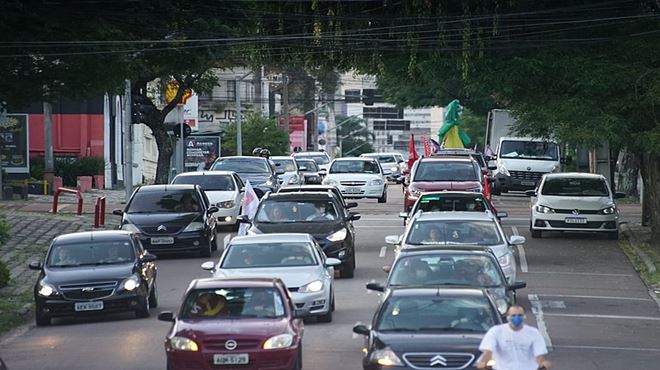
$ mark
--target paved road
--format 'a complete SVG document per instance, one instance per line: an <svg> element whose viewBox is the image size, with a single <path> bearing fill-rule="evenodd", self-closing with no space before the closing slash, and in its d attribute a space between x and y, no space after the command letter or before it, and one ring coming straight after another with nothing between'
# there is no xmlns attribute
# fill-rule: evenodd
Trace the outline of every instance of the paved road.
<svg viewBox="0 0 660 370"><path fill-rule="evenodd" d="M554 348L551 357L558 369L655 369L660 355L660 317L657 306L615 242L594 236L574 234L558 234L531 240L528 229L528 198L512 195L497 198L497 206L510 212L505 224L508 233L518 232L529 239L523 250L519 251L520 279L528 281L528 288L519 295L524 305L535 308L536 316L530 312L530 321L545 326L548 342ZM136 320L129 314L100 319L62 320L47 328L30 328L19 336L5 340L0 348L0 355L8 364L10 370L67 369L165 369L162 339L168 328L167 323L157 321L155 317L159 310L175 310L190 279L207 275L198 266L205 260L196 258L159 259L159 281L160 307L153 310L151 318ZM402 232L401 220L396 217L403 205L399 186L391 186L387 205L380 205L371 200L360 201L359 210L364 218L356 223L358 248L356 277L349 280L336 280L337 310L332 324L308 323L304 343L304 362L307 369L360 369L362 339L352 335L351 328L357 321L368 323L376 306L377 296L366 292L364 284L372 280L382 280L386 277L380 268L392 258L391 250L382 257L383 236Z"/></svg>

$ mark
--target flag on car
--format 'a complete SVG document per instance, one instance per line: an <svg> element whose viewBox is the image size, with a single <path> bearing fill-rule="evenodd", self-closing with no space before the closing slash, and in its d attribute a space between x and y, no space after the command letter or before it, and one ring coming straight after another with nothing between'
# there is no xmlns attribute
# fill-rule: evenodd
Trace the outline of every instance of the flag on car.
<svg viewBox="0 0 660 370"><path fill-rule="evenodd" d="M410 136L409 147L409 156L407 164L409 169L412 169L412 167L414 163L419 157L416 151L415 146L414 140L414 136L411 132Z"/></svg>
<svg viewBox="0 0 660 370"><path fill-rule="evenodd" d="M432 144L433 148L433 152L436 153L443 149L441 147L441 146L437 141L432 138L430 138L430 143Z"/></svg>
<svg viewBox="0 0 660 370"><path fill-rule="evenodd" d="M422 143L423 143L424 152L424 156L426 157L430 156L431 152L431 146L427 137L425 136L427 135L423 135Z"/></svg>
<svg viewBox="0 0 660 370"><path fill-rule="evenodd" d="M250 220L253 220L257 210L259 203L259 199L249 181L248 179L245 184L245 188L244 197L242 201L242 211L241 215L247 216ZM241 223L239 227L238 236L246 235L249 228L251 224L245 223Z"/></svg>

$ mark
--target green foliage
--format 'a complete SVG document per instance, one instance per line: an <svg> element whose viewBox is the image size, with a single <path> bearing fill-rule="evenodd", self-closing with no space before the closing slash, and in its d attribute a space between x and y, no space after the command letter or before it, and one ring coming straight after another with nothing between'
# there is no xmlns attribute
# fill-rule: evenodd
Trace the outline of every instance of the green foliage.
<svg viewBox="0 0 660 370"><path fill-rule="evenodd" d="M56 176L62 177L64 185L69 186L77 186L77 176L91 176L103 174L105 163L103 158L99 157L83 157L79 158L73 157L64 157L62 158L56 158L54 169Z"/></svg>
<svg viewBox="0 0 660 370"><path fill-rule="evenodd" d="M0 245L5 244L9 240L10 236L9 231L10 233L10 226L3 217L0 220ZM0 289L8 285L10 280L10 272L4 262L0 260Z"/></svg>
<svg viewBox="0 0 660 370"><path fill-rule="evenodd" d="M2 288L6 287L9 283L11 279L10 272L6 265L3 261L0 261L0 288Z"/></svg>
<svg viewBox="0 0 660 370"><path fill-rule="evenodd" d="M0 245L2 245L6 243L9 239L10 238L10 234L9 233L11 228L9 224L4 217L0 217Z"/></svg>
<svg viewBox="0 0 660 370"><path fill-rule="evenodd" d="M472 148L476 145L482 150L485 140L485 135L487 119L487 116L482 114L477 114L467 108L462 113L460 127L470 137L471 141L468 147ZM435 139L436 133L433 133Z"/></svg>
<svg viewBox="0 0 660 370"><path fill-rule="evenodd" d="M278 125L275 119L271 119L265 118L257 114L250 113L243 118L241 126L242 136L242 145L243 155L251 155L252 150L256 147L265 148L269 149L272 155L289 155L289 137L283 128ZM236 155L236 124L232 122L223 133L222 145L222 156Z"/></svg>
<svg viewBox="0 0 660 370"><path fill-rule="evenodd" d="M39 180L43 179L45 167L45 161L44 157L38 156L39 157L34 157L30 158L30 177L34 179Z"/></svg>

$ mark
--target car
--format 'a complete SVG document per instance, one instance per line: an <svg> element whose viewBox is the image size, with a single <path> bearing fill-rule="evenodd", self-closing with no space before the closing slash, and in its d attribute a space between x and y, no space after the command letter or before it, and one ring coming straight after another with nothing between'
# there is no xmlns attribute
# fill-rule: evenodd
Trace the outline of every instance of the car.
<svg viewBox="0 0 660 370"><path fill-rule="evenodd" d="M295 160L304 178L303 184L322 184L322 177L319 173L320 169L314 160L310 159L304 159L300 158Z"/></svg>
<svg viewBox="0 0 660 370"><path fill-rule="evenodd" d="M216 171L220 170L227 171L232 171L238 174L243 183L249 182L254 189L257 196L262 197L267 191L277 191L280 185L277 177L285 173L284 169L274 169L269 160L261 157L241 156L230 156L216 159L210 170Z"/></svg>
<svg viewBox="0 0 660 370"><path fill-rule="evenodd" d="M145 250L139 239L134 233L116 230L67 233L55 237L49 247L44 261L34 261L29 264L29 269L40 271L34 288L35 310L36 326L50 326L52 318L59 317L132 311L138 318L149 317L151 308L158 306L158 300L156 280L157 274L156 257Z"/></svg>
<svg viewBox="0 0 660 370"><path fill-rule="evenodd" d="M295 159L289 156L273 156L269 158L275 164L277 169L283 169L284 173L278 176L281 186L297 185L304 184L304 177Z"/></svg>
<svg viewBox="0 0 660 370"><path fill-rule="evenodd" d="M408 177L401 177L396 181L404 185L404 211L409 211L422 193L433 191L467 191L483 193L483 177L478 163L471 158L449 157L424 157L417 160L414 164Z"/></svg>
<svg viewBox="0 0 660 370"><path fill-rule="evenodd" d="M537 190L526 191L527 195L532 196L530 230L533 238L541 238L544 231L594 232L606 234L608 238L616 240L619 236L618 230L619 214L615 199L625 197L625 193L612 193L607 180L604 176L598 174L578 173L554 173L543 175Z"/></svg>
<svg viewBox="0 0 660 370"><path fill-rule="evenodd" d="M482 173L488 174L490 170L488 166L487 162L482 153L471 149L466 149L455 148L451 149L442 149L431 154L431 156L436 157L468 157L474 159L482 169Z"/></svg>
<svg viewBox="0 0 660 370"><path fill-rule="evenodd" d="M335 195L342 204L346 209L354 208L358 206L358 203L354 202L346 202L340 190L336 186L324 185L304 185L300 186L291 186L278 189L278 193L305 192L330 192Z"/></svg>
<svg viewBox="0 0 660 370"><path fill-rule="evenodd" d="M456 369L465 369L474 364L480 353L478 347L483 337L489 328L502 323L502 319L487 291L481 289L451 288L425 288L401 288L389 290L374 316L370 327L360 324L353 327L353 332L365 337L363 353L363 370L390 369L433 369L437 368Z"/></svg>
<svg viewBox="0 0 660 370"><path fill-rule="evenodd" d="M491 248L504 272L508 282L512 284L516 278L516 265L512 250L512 246L524 244L525 240L524 236L514 235L508 240L497 218L489 213L469 212L429 212L415 214L405 229L404 235L390 235L385 238L386 243L395 245L395 255L406 249L434 247L456 249L454 248L479 246Z"/></svg>
<svg viewBox="0 0 660 370"><path fill-rule="evenodd" d="M303 318L306 314L305 310L296 309L283 282L278 279L207 279L194 279L186 290L180 307L176 315L170 311L161 312L157 319L173 323L165 338L166 366L168 370L211 369L224 368L254 370L260 369L287 370L302 368L302 342L304 330Z"/></svg>
<svg viewBox="0 0 660 370"><path fill-rule="evenodd" d="M369 158L348 157L333 160L327 175L323 180L323 184L328 185L337 186L345 198L377 198L379 203L386 203L387 199L387 184L385 183L382 169L380 165L376 160Z"/></svg>
<svg viewBox="0 0 660 370"><path fill-rule="evenodd" d="M304 152L292 153L292 157L296 159L311 159L315 161L321 171L328 172L329 166L331 159L327 152L323 152L319 151L320 152Z"/></svg>
<svg viewBox="0 0 660 370"><path fill-rule="evenodd" d="M237 217L240 213L244 190L244 186L240 178L235 172L229 171L204 171L200 172L192 172L182 173L178 175L172 180L172 184L195 184L200 186L208 198L211 204L216 206L219 210L214 213L217 226L228 226L236 230L238 225Z"/></svg>
<svg viewBox="0 0 660 370"><path fill-rule="evenodd" d="M118 209L112 213L121 216L120 229L137 233L143 245L153 253L190 252L208 258L216 247L216 222L213 214L219 211L218 207L211 204L207 196L199 185L148 185L137 188L131 196L124 210Z"/></svg>
<svg viewBox="0 0 660 370"><path fill-rule="evenodd" d="M403 250L391 265L383 268L389 275L386 285L375 282L366 284L367 289L382 292L394 288L418 286L460 286L486 289L493 299L500 314L505 315L509 305L516 303L516 290L526 287L526 283L521 281L509 284L493 252L488 248L480 247L456 249L441 249L430 247Z"/></svg>
<svg viewBox="0 0 660 370"><path fill-rule="evenodd" d="M500 211L496 210L489 198L481 194L473 192L442 191L438 192L431 192L423 193L417 200L409 212L400 212L398 216L404 219L404 226L409 218L418 212L451 211L463 211L486 212L496 215L499 221L503 218L508 217L508 213L504 211Z"/></svg>
<svg viewBox="0 0 660 370"><path fill-rule="evenodd" d="M247 231L248 235L252 235L272 233L308 233L312 235L321 247L327 257L336 258L343 262L338 268L342 278L352 278L356 267L355 252L355 233L352 221L360 219L360 215L346 210L332 193L324 192L294 192L292 193L270 193L263 198L259 205L253 220L242 217L243 222L250 222L251 226Z"/></svg>
<svg viewBox="0 0 660 370"><path fill-rule="evenodd" d="M386 178L391 181L399 177L403 174L404 167L401 165L405 162L401 153L364 153L359 156L361 157L372 158L378 160L385 172Z"/></svg>
<svg viewBox="0 0 660 370"><path fill-rule="evenodd" d="M214 277L222 279L262 277L272 278L276 277L282 280L291 294L296 308L304 308L320 322L331 322L335 306L334 283L334 267L341 264L341 260L326 257L321 248L311 235L307 234L282 233L274 234L234 237L225 249L217 265L210 261L203 264L202 268L212 272Z"/></svg>

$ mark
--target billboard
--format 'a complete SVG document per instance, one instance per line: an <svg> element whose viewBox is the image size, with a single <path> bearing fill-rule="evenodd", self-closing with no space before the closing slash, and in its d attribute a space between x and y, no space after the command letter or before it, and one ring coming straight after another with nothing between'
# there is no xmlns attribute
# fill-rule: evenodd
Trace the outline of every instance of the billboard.
<svg viewBox="0 0 660 370"><path fill-rule="evenodd" d="M195 171L208 170L215 159L219 157L220 149L220 136L191 136L185 139L185 165L186 171Z"/></svg>
<svg viewBox="0 0 660 370"><path fill-rule="evenodd" d="M296 148L301 148L302 151L306 150L307 142L307 122L304 115L289 115L289 127L290 149L290 153L294 153L296 150ZM279 120L279 124L284 127L284 117L280 115Z"/></svg>
<svg viewBox="0 0 660 370"><path fill-rule="evenodd" d="M7 114L5 119L0 120L0 162L2 169L9 173L29 173L29 146L28 123L28 114Z"/></svg>

